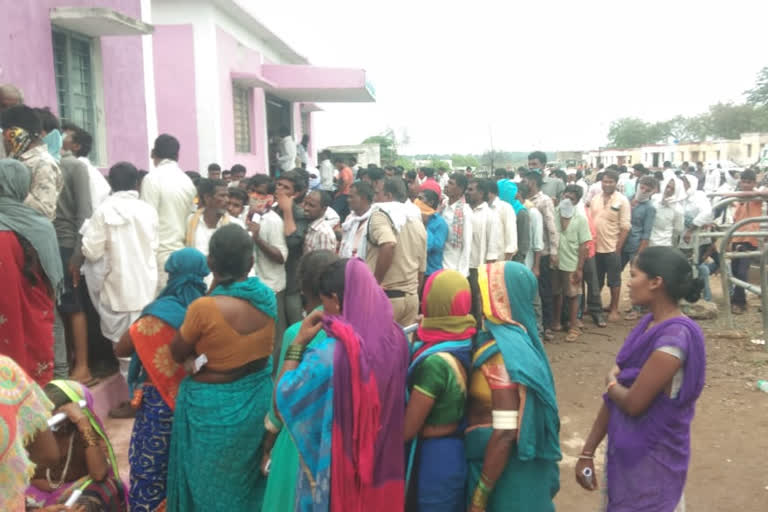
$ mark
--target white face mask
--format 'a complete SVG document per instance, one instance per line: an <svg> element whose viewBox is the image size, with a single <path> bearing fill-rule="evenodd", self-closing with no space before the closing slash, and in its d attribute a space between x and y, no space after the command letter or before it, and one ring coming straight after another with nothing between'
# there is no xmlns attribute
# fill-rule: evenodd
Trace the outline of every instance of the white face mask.
<svg viewBox="0 0 768 512"><path fill-rule="evenodd" d="M559 206L560 216L563 218L569 219L573 217L575 208L573 204L570 199L566 198L560 202Z"/></svg>

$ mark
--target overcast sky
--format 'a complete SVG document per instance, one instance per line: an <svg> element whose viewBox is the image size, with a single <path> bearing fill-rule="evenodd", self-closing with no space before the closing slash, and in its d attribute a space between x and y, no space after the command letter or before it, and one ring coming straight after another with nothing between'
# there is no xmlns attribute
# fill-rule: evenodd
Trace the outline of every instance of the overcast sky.
<svg viewBox="0 0 768 512"><path fill-rule="evenodd" d="M712 3L688 0L604 1L600 0L474 1L391 0L375 2L356 0L301 0L293 2L260 2L252 8L259 19L315 65L363 67L376 87L377 102L373 104L322 104L325 112L314 114L318 146L359 142L390 127L408 132L411 142L401 153L480 153L490 148L490 132L496 149L519 150L592 149L604 144L611 120L630 115L652 120L699 113L718 101L742 101L742 92L753 85L757 72L768 63L768 0L732 0Z"/></svg>

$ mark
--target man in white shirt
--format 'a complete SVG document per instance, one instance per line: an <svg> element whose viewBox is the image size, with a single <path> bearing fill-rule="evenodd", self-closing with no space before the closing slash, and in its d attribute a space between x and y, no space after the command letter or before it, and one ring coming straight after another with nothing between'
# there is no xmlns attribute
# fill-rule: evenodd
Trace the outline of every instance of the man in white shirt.
<svg viewBox="0 0 768 512"><path fill-rule="evenodd" d="M721 184L723 172L720 164L716 164L716 166L710 168L706 171L704 184L703 189L705 193L713 193L717 191ZM715 200L719 200L719 198L715 198Z"/></svg>
<svg viewBox="0 0 768 512"><path fill-rule="evenodd" d="M275 327L275 340L273 350L273 355L279 358L283 336L286 326L285 301L286 279L286 272L285 263L288 256L288 249L284 233L284 223L282 218L266 202L263 208L259 209L249 208L246 218L247 228L254 240L254 274L275 292L278 306L278 314ZM271 179L268 175L257 174L249 181L249 195L259 199L268 198L270 190ZM273 371L278 371L276 365Z"/></svg>
<svg viewBox="0 0 768 512"><path fill-rule="evenodd" d="M184 247L188 216L192 209L196 191L191 179L182 171L177 162L180 148L178 140L171 135L163 134L156 138L151 155L155 169L143 179L141 189L141 198L153 207L157 213L159 221L159 247L157 253L157 269L158 273L157 288L158 292L166 285L168 276L164 269L166 261L171 253Z"/></svg>
<svg viewBox="0 0 768 512"><path fill-rule="evenodd" d="M319 173L320 182L319 189L327 191L334 191L334 186L333 181L335 168L330 159L332 154L326 150L320 153L320 160Z"/></svg>
<svg viewBox="0 0 768 512"><path fill-rule="evenodd" d="M446 169L442 167L438 169L438 178L437 180L442 192L445 193L445 188L449 180L449 176L447 172L446 173Z"/></svg>
<svg viewBox="0 0 768 512"><path fill-rule="evenodd" d="M198 186L198 193L200 204L204 205L189 217L185 241L186 246L195 248L207 256L209 252L209 244L214 232L222 226L232 223L245 228L245 224L237 218L230 216L227 210L228 202L228 195L226 182L219 180L202 179ZM206 284L210 285L213 280L213 275L209 274L205 279Z"/></svg>
<svg viewBox="0 0 768 512"><path fill-rule="evenodd" d="M374 196L374 191L370 184L362 181L353 183L350 190L349 203L351 212L342 225L342 238L339 251L339 256L343 258L349 258L358 257L364 260L366 259L367 240L366 236L368 223L368 220L371 214L371 207Z"/></svg>
<svg viewBox="0 0 768 512"><path fill-rule="evenodd" d="M94 211L110 194L111 190L109 184L104 176L91 162L88 157L92 149L93 141L91 134L71 123L62 123L62 129L64 140L63 145L66 145L74 155L79 160L85 165L88 171L92 206Z"/></svg>
<svg viewBox="0 0 768 512"><path fill-rule="evenodd" d="M507 261L511 261L518 250L517 237L517 222L515 213L512 205L502 200L498 196L498 185L496 181L492 180L488 180L489 191L488 198L488 204L491 209L498 217L500 224L499 226L501 235L498 240L499 249L498 250L499 258Z"/></svg>
<svg viewBox="0 0 768 512"><path fill-rule="evenodd" d="M309 154L309 134L304 134L300 143L297 147L297 156L302 169L309 170L310 161Z"/></svg>
<svg viewBox="0 0 768 512"><path fill-rule="evenodd" d="M278 150L278 163L282 171L285 172L292 170L296 167L296 162L297 150L296 143L287 127L283 127L280 134L281 138Z"/></svg>
<svg viewBox="0 0 768 512"><path fill-rule="evenodd" d="M111 168L109 178L113 192L94 212L90 220L83 226L82 251L88 262L94 263L103 260L105 272L100 282L88 282L89 289L100 318L101 333L115 345L139 316L144 307L154 299L157 286L158 274L156 264L156 253L159 243L159 223L156 211L140 199L137 189L138 171L131 163L119 163ZM120 372L126 377L130 359L120 358Z"/></svg>
<svg viewBox="0 0 768 512"><path fill-rule="evenodd" d="M443 268L457 271L466 277L469 276L469 261L473 235L472 228L472 211L465 199L465 194L469 181L463 173L454 173L450 177L444 189L445 199L440 213L449 227L449 234L443 254Z"/></svg>
<svg viewBox="0 0 768 512"><path fill-rule="evenodd" d="M488 206L489 181L481 178L473 178L469 183L466 194L467 200L472 210L471 218L472 222L472 239L469 266L469 280L473 293L473 311L479 325L482 312L478 282L478 268L484 264L496 261L499 257L499 246L498 241L501 237L497 215Z"/></svg>

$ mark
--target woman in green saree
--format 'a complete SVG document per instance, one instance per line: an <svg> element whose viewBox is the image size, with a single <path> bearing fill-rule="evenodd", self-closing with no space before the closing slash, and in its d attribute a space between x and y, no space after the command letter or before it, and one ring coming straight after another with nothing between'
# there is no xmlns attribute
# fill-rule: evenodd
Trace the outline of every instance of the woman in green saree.
<svg viewBox="0 0 768 512"><path fill-rule="evenodd" d="M554 511L553 499L559 488L559 471L557 463L561 458L559 443L559 419L552 374L546 354L539 338L532 301L538 291L536 278L528 268L517 262L497 262L478 268L478 279L482 300L484 329L477 337L470 380L468 425L465 435L465 450L468 461L468 491L470 512L511 510Z"/></svg>
<svg viewBox="0 0 768 512"><path fill-rule="evenodd" d="M271 408L265 419L266 432L263 445L264 453L261 466L263 474L268 475L266 491L262 508L263 512L294 510L296 486L300 468L299 454L295 444L287 430L283 428L282 422L276 410L273 399ZM321 271L338 259L332 251L318 250L304 255L300 261L298 271L298 279L305 311L308 315L314 310L322 308L321 300L317 292ZM289 327L285 332L276 374L280 375L287 350L300 330L301 322L297 322ZM308 345L309 349L327 338L327 334L321 329Z"/></svg>

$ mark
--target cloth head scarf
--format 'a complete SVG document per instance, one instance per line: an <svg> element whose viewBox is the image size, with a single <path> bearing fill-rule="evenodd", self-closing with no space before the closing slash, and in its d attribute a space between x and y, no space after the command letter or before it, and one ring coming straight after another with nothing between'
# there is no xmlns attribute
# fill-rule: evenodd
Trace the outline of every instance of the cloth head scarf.
<svg viewBox="0 0 768 512"><path fill-rule="evenodd" d="M42 268L54 290L58 292L63 276L63 270L55 231L51 222L39 212L23 204L28 194L31 180L30 171L20 162L10 159L2 159L0 163L0 231L12 231L24 238L32 245L36 252Z"/></svg>
<svg viewBox="0 0 768 512"><path fill-rule="evenodd" d="M421 306L423 319L418 329L418 338L426 343L425 348L431 344L443 341L454 341L467 339L475 334L476 319L471 315L471 307L472 299L469 283L465 277L458 272L451 270L439 270L430 276L424 287Z"/></svg>
<svg viewBox="0 0 768 512"><path fill-rule="evenodd" d="M336 339L333 363L333 417L331 468L331 511L362 511L366 509L365 500L373 495L373 488L392 497L394 510L404 506L404 453L401 435L404 416L405 384L409 352L404 333L394 320L392 305L365 263L359 259L350 259L346 265L342 316L325 316L324 327L329 337Z"/></svg>
<svg viewBox="0 0 768 512"><path fill-rule="evenodd" d="M516 214L522 209L526 207L517 199L518 187L514 181L507 179L502 180L498 181L499 197L504 201L512 205Z"/></svg>
<svg viewBox="0 0 768 512"><path fill-rule="evenodd" d="M203 280L210 272L208 268L205 256L195 248L183 248L172 253L165 265L165 270L169 275L168 283L160 293L157 299L144 308L142 316L151 315L160 319L177 329L181 327L189 304L206 293L206 286Z"/></svg>
<svg viewBox="0 0 768 512"><path fill-rule="evenodd" d="M741 169L735 168L730 168L725 173L725 178L726 182L733 190L737 190L740 178Z"/></svg>
<svg viewBox="0 0 768 512"><path fill-rule="evenodd" d="M2 131L4 140L7 142L10 147L10 151L8 151L8 156L12 158L18 158L28 150L33 140L32 135L26 130L20 127L16 127L14 126Z"/></svg>
<svg viewBox="0 0 768 512"><path fill-rule="evenodd" d="M423 184L421 185L420 190L430 190L436 193L439 199L443 195L439 184L435 180L430 178L425 180Z"/></svg>
<svg viewBox="0 0 768 512"><path fill-rule="evenodd" d="M662 181L657 199L659 203L670 206L679 206L688 197L681 179L673 176L674 177L667 178ZM666 196L667 187L670 182L674 183L674 193L670 196Z"/></svg>
<svg viewBox="0 0 768 512"><path fill-rule="evenodd" d="M426 203L419 199L414 200L414 204L420 211L424 215L430 216L435 214L436 210L434 209Z"/></svg>
<svg viewBox="0 0 768 512"><path fill-rule="evenodd" d="M485 326L489 332L481 333L480 338L495 340L495 344L487 350L480 347L474 363L477 367L493 355L501 351L506 368L511 380L528 388L526 402L522 411L518 435L518 459L523 460L541 459L555 461L561 458L559 443L559 419L553 377L546 353L539 337L533 306L534 297L538 290L538 280L525 265L515 262L498 262L482 266L477 270L484 316L487 320Z"/></svg>
<svg viewBox="0 0 768 512"><path fill-rule="evenodd" d="M25 445L33 440L38 433L48 428L47 420L50 418L53 405L38 385L9 357L0 355L0 383L2 383L2 400L0 400L0 466L0 510L25 510L25 491L34 472L34 463L30 460Z"/></svg>

